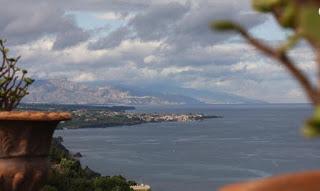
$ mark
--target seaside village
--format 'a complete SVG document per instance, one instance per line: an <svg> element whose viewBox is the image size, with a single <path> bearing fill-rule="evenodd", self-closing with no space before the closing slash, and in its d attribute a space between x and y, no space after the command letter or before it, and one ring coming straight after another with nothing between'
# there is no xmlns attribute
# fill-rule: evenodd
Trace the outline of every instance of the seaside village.
<svg viewBox="0 0 320 191"><path fill-rule="evenodd" d="M135 191L151 191L151 187L149 185L140 184L140 185L131 186L129 187Z"/></svg>
<svg viewBox="0 0 320 191"><path fill-rule="evenodd" d="M85 120L83 121L98 121L105 118L120 117L124 117L128 119L133 119L138 120L144 122L152 122L173 121L177 121L179 122L188 121L199 120L207 117L209 117L202 114L191 114L193 113L185 114L177 114L169 113L171 114L151 113L146 113L126 112L104 111L103 110L95 111L94 111L82 109L73 111L72 112L74 118L81 118Z"/></svg>

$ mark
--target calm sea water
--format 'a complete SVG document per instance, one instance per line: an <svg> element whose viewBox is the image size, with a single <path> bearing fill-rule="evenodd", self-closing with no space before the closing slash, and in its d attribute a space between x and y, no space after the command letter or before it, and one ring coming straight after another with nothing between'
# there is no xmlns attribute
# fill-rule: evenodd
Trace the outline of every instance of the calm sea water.
<svg viewBox="0 0 320 191"><path fill-rule="evenodd" d="M81 160L83 164L105 175L123 175L128 178L151 185L154 191L208 191L216 190L219 186L237 181L265 177L283 172L301 171L302 170L320 168L320 140L307 140L300 135L300 128L305 118L311 114L311 108L306 105L261 105L257 106L243 105L212 105L214 106L186 107L138 108L138 111L149 112L175 112L179 113L194 112L216 115L221 115L225 118L191 122L146 124L102 129L85 129L56 131L56 135L63 136L67 147L75 152L81 152L84 156Z"/></svg>

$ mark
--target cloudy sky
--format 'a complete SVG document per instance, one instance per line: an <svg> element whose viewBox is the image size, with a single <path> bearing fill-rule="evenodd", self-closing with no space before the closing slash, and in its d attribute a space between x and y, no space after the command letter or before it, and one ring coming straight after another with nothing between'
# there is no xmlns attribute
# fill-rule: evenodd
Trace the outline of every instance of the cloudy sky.
<svg viewBox="0 0 320 191"><path fill-rule="evenodd" d="M104 81L108 83L117 83L144 86L154 85L155 89L159 85L164 86L168 84L183 87L216 91L223 91L239 95L271 102L306 102L305 98L300 89L292 79L280 66L258 53L234 34L225 34L213 33L208 26L210 21L220 19L232 19L249 28L251 32L259 38L265 39L268 43L275 44L284 39L290 32L280 30L271 17L253 12L250 7L250 0L98 0L0 0L1 4L0 11L0 37L7 39L14 53L22 55L21 65L29 70L34 78L65 78L70 80L83 82L92 81ZM313 56L307 46L302 45L290 54L300 62L300 67L311 75L312 74Z"/></svg>

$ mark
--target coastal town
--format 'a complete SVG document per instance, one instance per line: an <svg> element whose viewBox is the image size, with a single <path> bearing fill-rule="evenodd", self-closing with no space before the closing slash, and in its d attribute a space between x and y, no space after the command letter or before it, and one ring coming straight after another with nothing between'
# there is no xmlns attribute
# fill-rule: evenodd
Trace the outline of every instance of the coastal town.
<svg viewBox="0 0 320 191"><path fill-rule="evenodd" d="M68 122L62 123L60 127L63 128L97 128L117 126L123 126L128 125L128 126L140 124L145 123L172 122L184 122L200 120L211 118L218 118L221 116L209 116L202 114L195 113L197 114L190 113L186 114L164 113L144 113L134 112L120 111L100 110L80 109L71 111L74 120Z"/></svg>

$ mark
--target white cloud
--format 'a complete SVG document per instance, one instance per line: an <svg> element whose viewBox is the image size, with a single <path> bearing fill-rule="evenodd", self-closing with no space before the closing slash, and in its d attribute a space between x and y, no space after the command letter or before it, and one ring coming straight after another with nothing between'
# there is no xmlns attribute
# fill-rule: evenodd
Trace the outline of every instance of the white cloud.
<svg viewBox="0 0 320 191"><path fill-rule="evenodd" d="M104 12L102 13L96 13L94 14L97 19L106 20L110 20L117 21L115 20L127 21L131 19L136 15L132 13L128 14L123 14L119 12Z"/></svg>
<svg viewBox="0 0 320 191"><path fill-rule="evenodd" d="M153 55L151 55L144 58L144 63L147 64L151 64L156 63L160 61L160 58L157 57Z"/></svg>
<svg viewBox="0 0 320 191"><path fill-rule="evenodd" d="M90 73L81 73L70 80L73 80L71 81L81 82L85 82L92 81L96 80L96 76L94 74Z"/></svg>
<svg viewBox="0 0 320 191"><path fill-rule="evenodd" d="M106 13L101 13L95 14L96 18L104 20L116 20L123 19L123 15L119 14L121 13L112 12L108 12Z"/></svg>
<svg viewBox="0 0 320 191"><path fill-rule="evenodd" d="M189 67L168 67L161 70L161 75L166 76L176 75L181 73L188 72L200 71L202 70L201 68L197 68L191 67L187 66Z"/></svg>
<svg viewBox="0 0 320 191"><path fill-rule="evenodd" d="M43 3L37 0L30 0L34 3L25 3L14 0L5 2L7 6L0 8L0 26L5 37L14 42L12 46L13 52L22 55L21 66L28 69L33 76L41 78L58 78L62 77L77 81L85 81L104 80L108 81L142 85L155 83L163 86L174 84L197 89L220 90L240 95L272 102L295 102L304 101L304 97L298 86L286 72L275 62L267 58L245 43L239 38L231 38L232 34L225 35L211 32L208 25L211 20L223 18L236 20L250 28L265 21L265 17L252 12L248 1L228 0L197 0L152 0L112 1L92 1L88 0L50 1ZM117 27L104 28L104 33L96 34L94 30L90 31L91 36L87 36L89 32L79 27L71 16L64 13L76 10L78 14L91 12L98 20L106 20ZM312 75L315 70L312 52L303 44L290 54L307 74ZM25 27L24 23L30 24Z"/></svg>

